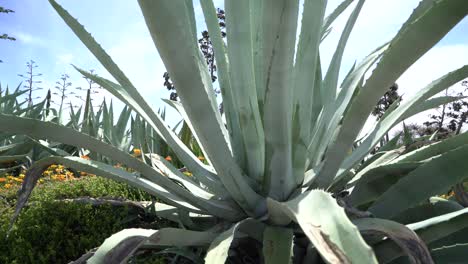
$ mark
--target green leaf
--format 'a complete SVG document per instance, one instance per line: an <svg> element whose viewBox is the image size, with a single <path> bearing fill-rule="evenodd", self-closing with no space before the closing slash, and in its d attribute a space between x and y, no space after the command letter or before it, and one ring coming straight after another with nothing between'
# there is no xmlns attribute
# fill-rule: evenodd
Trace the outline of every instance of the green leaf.
<svg viewBox="0 0 468 264"><path fill-rule="evenodd" d="M123 101L141 115L161 136L172 148L177 155L190 170L195 173L208 182L210 178L217 177L212 173L202 164L178 138L168 127L162 119L154 112L130 81L114 62L111 58L78 21L53 0L49 0L50 3L67 24L113 77L118 81L119 85L95 75L86 72L77 68L80 73L94 81L101 86L105 88L115 96ZM203 107L204 111L209 108ZM191 39L192 43L196 40ZM189 15L188 12L183 14ZM185 13L185 5L183 9ZM176 42L181 44L181 41ZM202 64L206 66L204 62ZM208 92L212 92L212 89Z"/></svg>
<svg viewBox="0 0 468 264"><path fill-rule="evenodd" d="M326 31L330 29L331 24L335 21L337 17L343 13L346 9L354 0L345 0L341 2L341 4L336 7L324 20L323 27L322 31L323 31L322 35L325 34Z"/></svg>
<svg viewBox="0 0 468 264"><path fill-rule="evenodd" d="M181 229L171 228L164 228L159 230L141 229L133 228L135 229L126 229L119 232L106 239L100 247L86 263L94 264L115 263L126 263L127 261L139 247L147 245L152 246L204 246L209 244L214 238L215 234L208 232L199 232Z"/></svg>
<svg viewBox="0 0 468 264"><path fill-rule="evenodd" d="M149 113L136 101L131 97L128 94L123 87L110 81L98 76L92 75L80 69L77 69L80 73L89 78L110 92L131 107L148 123L150 127L156 131L161 138L170 145L172 149L188 169L202 182L209 187L213 187L211 183L218 180L216 175L212 172L212 168L204 165L177 136L174 132L169 129L169 127L159 115L154 115L154 119L150 117L151 112ZM110 109L108 113L113 113Z"/></svg>
<svg viewBox="0 0 468 264"><path fill-rule="evenodd" d="M111 158L112 160L121 162L129 167L134 169L142 174L142 177L146 178L161 186L169 192L179 196L187 202L195 204L199 202L203 203L209 207L209 204L213 202L201 199L189 192L184 188L161 174L157 171L140 160L119 149L101 141L72 129L48 122L44 122L32 119L18 117L0 114L0 122L6 122L10 124L8 127L2 127L1 130L21 134L26 134L38 138L44 138L84 148L101 153L105 156ZM214 209L212 213L217 214L218 209ZM49 131L55 131L51 134ZM223 214L219 216L224 218ZM238 215L239 211L234 214ZM237 219L237 216L232 219ZM228 214L224 215L229 217Z"/></svg>
<svg viewBox="0 0 468 264"><path fill-rule="evenodd" d="M429 264L434 262L427 247L414 231L403 225L396 222L383 219L373 218L354 219L353 222L358 228L363 235L368 235L373 236L378 235L382 235L394 241L407 255L412 263L425 263Z"/></svg>
<svg viewBox="0 0 468 264"><path fill-rule="evenodd" d="M406 210L397 216L393 218L394 221L405 224L408 224L425 220L434 217L454 212L465 208L456 202L437 197L431 197L428 202L422 204Z"/></svg>
<svg viewBox="0 0 468 264"><path fill-rule="evenodd" d="M334 111L328 107L332 107L337 95L338 83L338 79L343 57L344 52L346 45L356 21L364 4L365 0L359 0L351 15L349 17L341 36L336 49L333 56L323 81L324 83L323 88L323 99L327 106L324 111Z"/></svg>
<svg viewBox="0 0 468 264"><path fill-rule="evenodd" d="M395 163L403 162L420 161L443 154L458 147L468 144L468 133L466 132L461 134L460 134L432 144L425 146L401 156L393 161Z"/></svg>
<svg viewBox="0 0 468 264"><path fill-rule="evenodd" d="M222 38L217 15L217 12L213 3L211 0L201 0L200 3L203 11L209 34L213 47L214 52L216 55L216 62L217 66L218 80L222 95L224 112L226 117L227 125L229 131L240 131L239 114L235 107L236 103L235 102L234 93L231 88L230 71L230 67L228 61L228 57L225 44ZM233 153L242 168L245 163L245 147L243 144L242 133L229 133L231 140L231 145Z"/></svg>
<svg viewBox="0 0 468 264"><path fill-rule="evenodd" d="M262 23L269 26L263 28L265 67L266 88L265 93L265 99L263 109L263 122L265 137L265 177L264 184L268 191L268 196L280 201L285 201L301 182L293 178L292 173L292 151L291 147L292 125L291 121L292 111L293 95L290 90L285 88L294 82L293 71L290 70L293 66L295 46L290 43L295 43L297 26L298 8L299 0L278 0L264 6L262 16L263 20ZM315 66L315 61L313 61L311 66Z"/></svg>
<svg viewBox="0 0 468 264"><path fill-rule="evenodd" d="M425 243L430 245L431 243L442 239L463 229L468 227L468 208L432 218L413 224L407 225L410 229L414 230ZM375 246L374 249L379 258L380 263L387 263L403 255L403 253L399 247L389 241L384 241Z"/></svg>
<svg viewBox="0 0 468 264"><path fill-rule="evenodd" d="M227 47L227 53L230 65L230 82L235 106L234 111L238 112L240 130L231 132L241 134L245 158L245 164L241 164L247 175L259 183L262 183L265 170L265 148L264 131L258 102L263 100L262 93L257 93L261 88L256 86L254 72L253 44L251 28L254 27L252 15L249 9L255 4L250 1L241 1L229 0L225 2L226 19ZM257 21L259 24L263 21Z"/></svg>
<svg viewBox="0 0 468 264"><path fill-rule="evenodd" d="M318 190L313 190L304 193L294 199L284 203L278 204L284 212L297 222L318 251L327 262L332 263L377 263L376 258L371 248L367 245L356 227L348 218L343 208L339 206L329 193Z"/></svg>
<svg viewBox="0 0 468 264"><path fill-rule="evenodd" d="M256 220L249 218L244 220L233 225L232 227L218 235L213 241L207 251L207 254L205 258L205 264L220 264L225 263L228 257L228 252L231 245L236 235L242 232L245 233L246 231L249 235L252 231L262 234L263 233L264 225Z"/></svg>
<svg viewBox="0 0 468 264"><path fill-rule="evenodd" d="M432 196L442 193L452 186L468 177L466 172L468 169L468 163L464 162L466 155L468 155L468 146L462 146L429 161L419 167L400 180L386 191L368 210L379 217L389 218L395 216L402 211L415 205ZM457 167L452 165L457 163Z"/></svg>
<svg viewBox="0 0 468 264"><path fill-rule="evenodd" d="M367 155L385 134L396 124L401 121L406 116L410 116L411 113L415 113L415 109L426 110L420 108L425 100L445 89L462 80L468 76L468 66L465 66L445 75L434 81L421 90L415 95L409 99L402 102L395 110L388 114L377 123L374 130L373 130L350 156L346 158L340 167L340 172L346 171L353 166ZM336 178L340 178L339 174Z"/></svg>
<svg viewBox="0 0 468 264"><path fill-rule="evenodd" d="M285 228L272 226L267 226L264 231L263 246L263 255L266 263L271 264L287 264L292 263L293 230L289 228Z"/></svg>
<svg viewBox="0 0 468 264"><path fill-rule="evenodd" d="M190 129L191 133L197 142L200 142L198 135L195 132L193 125L181 103L171 100L163 99L164 103L165 102L177 110L182 117L185 123L183 124L187 124ZM205 149L201 143L200 143L199 147L200 146L203 152L204 156L208 161L210 163L209 158Z"/></svg>
<svg viewBox="0 0 468 264"><path fill-rule="evenodd" d="M201 54L198 47L186 25L190 24L188 14L194 10L188 10L185 1L158 1L140 0L139 3L147 26L160 55L177 89L178 94L200 140L212 162L213 166L229 193L249 215L258 215L264 213L265 209L264 199L254 191L253 187L245 180L246 176L236 162L232 155L229 144L229 140L226 129L221 120L206 63ZM257 157L262 152L257 150L249 153ZM257 143L261 141L256 133L256 137L251 139ZM231 66L234 61L230 60ZM259 162L256 166L261 166ZM254 175L249 173L252 178Z"/></svg>
<svg viewBox="0 0 468 264"><path fill-rule="evenodd" d="M314 133L308 148L316 151L311 151L312 154L311 159L312 164L316 164L317 162L321 161L323 154L336 132L331 134L330 131L336 131L340 124L343 115L347 110L349 103L356 95L362 85L362 81L365 74L369 69L381 56L388 47L387 43L371 53L359 63L343 82L342 88L339 93L335 101L327 106L327 112L322 112L321 117L317 122ZM317 185L321 183L318 181Z"/></svg>
<svg viewBox="0 0 468 264"><path fill-rule="evenodd" d="M436 249L432 250L431 253L436 263L461 263L465 262L468 258L468 244L456 244L458 245L449 246Z"/></svg>
<svg viewBox="0 0 468 264"><path fill-rule="evenodd" d="M317 87L311 87L316 81L319 75L315 74L320 66L318 62L320 38L320 33L326 6L326 0L314 1L308 0L304 2L303 15L301 25L302 25L298 43L296 58L293 75L294 90L293 91L294 96L293 101L293 128L293 143L292 149L293 153L292 159L293 161L293 173L297 186L303 182L306 163L308 142L310 141L310 135L313 124L313 113L315 97L321 97L314 91L318 91ZM321 79L316 82L322 82Z"/></svg>
<svg viewBox="0 0 468 264"><path fill-rule="evenodd" d="M342 162L368 117L375 104L388 87L390 87L409 67L423 55L441 39L460 21L465 17L468 10L468 2L461 0L442 0L436 2L416 20L405 25L391 42L389 47L373 72L358 95L353 101L343 120L342 127L336 139L328 148L324 167L320 173L319 177L324 179L321 186L328 187L335 177L337 171L339 166Z"/></svg>

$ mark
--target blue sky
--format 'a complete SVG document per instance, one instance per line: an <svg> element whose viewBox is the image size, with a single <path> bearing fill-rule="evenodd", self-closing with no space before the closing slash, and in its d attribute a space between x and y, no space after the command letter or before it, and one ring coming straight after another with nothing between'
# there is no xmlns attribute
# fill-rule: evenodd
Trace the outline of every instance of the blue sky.
<svg viewBox="0 0 468 264"><path fill-rule="evenodd" d="M105 71L62 21L46 0L0 0L0 6L15 10L15 13L0 15L0 33L7 33L17 38L16 42L0 41L0 58L5 62L0 64L0 82L11 87L16 87L22 79L16 74L26 72L25 62L31 59L37 62L41 75L42 87L47 89L53 87L56 80L64 73L70 74L73 86L85 86L85 81L70 67L71 63L85 69L95 69L99 75L110 77ZM168 98L169 94L163 86L164 67L146 29L137 1L119 0L58 0L62 5L85 26L109 53L152 105L157 108L163 106L160 97ZM390 1L368 0L365 4L346 49L342 71L346 72L355 60L360 60L375 48L392 37L417 5L420 0L394 0ZM398 80L401 91L406 96L413 94L424 85L446 73L468 63L468 19L465 18L459 25ZM341 30L351 9L350 9L335 23L333 32L320 48L325 65L332 55ZM199 32L204 29L203 20L200 7L195 0L195 6ZM341 1L329 0L328 13ZM221 7L223 1L217 0L214 5ZM98 99L108 95L104 93Z"/></svg>

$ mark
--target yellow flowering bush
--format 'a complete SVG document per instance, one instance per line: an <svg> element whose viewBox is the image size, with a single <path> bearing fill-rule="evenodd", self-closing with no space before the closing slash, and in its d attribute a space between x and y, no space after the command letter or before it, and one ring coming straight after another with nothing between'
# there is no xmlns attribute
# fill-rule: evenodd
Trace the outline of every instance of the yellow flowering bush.
<svg viewBox="0 0 468 264"><path fill-rule="evenodd" d="M42 176L39 180L37 184L43 184L47 182L56 181L67 181L78 180L77 176L80 177L95 177L96 175L78 171L79 175L75 175L74 173L64 166L59 164L52 164L43 172ZM10 174L0 177L0 191L3 189L19 188L23 182L25 177L26 171L22 170L17 176ZM140 149L135 148L132 150L133 154L132 155L136 157L142 157L142 153ZM114 167L123 169L130 172L134 170L126 167L119 163L116 163ZM192 176L191 172L183 169L182 173L188 176ZM166 156L165 159L170 162L175 162L171 156ZM198 159L206 164L206 159L202 156L198 156ZM82 155L81 158L89 160L91 158L87 155Z"/></svg>
<svg viewBox="0 0 468 264"><path fill-rule="evenodd" d="M52 164L43 172L42 176L43 177L39 179L38 184L42 184L46 182L55 181L66 181L75 180L76 178L73 172L68 169L62 165L58 164ZM18 176L12 174L8 174L3 177L0 177L0 191L3 189L19 188L23 182L26 175L25 176L26 171L22 170ZM92 177L96 175L90 174L83 172L79 172L81 177Z"/></svg>

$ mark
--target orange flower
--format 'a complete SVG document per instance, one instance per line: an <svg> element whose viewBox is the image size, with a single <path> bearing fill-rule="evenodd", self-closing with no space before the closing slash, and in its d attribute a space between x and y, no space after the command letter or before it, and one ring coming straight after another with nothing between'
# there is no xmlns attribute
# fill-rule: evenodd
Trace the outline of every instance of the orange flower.
<svg viewBox="0 0 468 264"><path fill-rule="evenodd" d="M169 161L173 161L172 160L171 156L167 156L165 159L165 160Z"/></svg>
<svg viewBox="0 0 468 264"><path fill-rule="evenodd" d="M135 157L137 157L141 156L141 150L137 148L134 148L133 151Z"/></svg>
<svg viewBox="0 0 468 264"><path fill-rule="evenodd" d="M0 182L6 182L6 178L2 178L4 177L0 178Z"/></svg>
<svg viewBox="0 0 468 264"><path fill-rule="evenodd" d="M87 155L82 155L81 158L88 160L90 160L90 157Z"/></svg>

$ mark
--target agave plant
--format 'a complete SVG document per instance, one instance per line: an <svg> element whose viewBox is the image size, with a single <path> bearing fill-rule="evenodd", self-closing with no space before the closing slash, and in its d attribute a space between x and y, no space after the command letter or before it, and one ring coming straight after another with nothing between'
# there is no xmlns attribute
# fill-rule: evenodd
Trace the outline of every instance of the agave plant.
<svg viewBox="0 0 468 264"><path fill-rule="evenodd" d="M159 155L147 152L141 161L109 143L76 130L48 122L0 113L1 130L64 143L88 149L134 169L138 173L129 173L101 162L71 157L49 157L36 162L28 172L18 203L17 216L42 170L52 163L60 163L79 170L129 183L160 198L162 203L155 206L159 215L182 224L184 228L166 228L159 230L130 229L119 232L108 239L98 249L87 254L78 261L92 263L122 263L141 247L148 248L197 246L206 248L205 263L248 262L247 254L255 257L251 263L398 263L406 259L413 263L446 263L456 258L467 259L467 244L461 244L468 227L468 210L453 202L434 197L467 177L468 133L409 152L392 140L374 156L367 157L382 137L394 126L411 115L457 99L433 96L468 76L468 66L446 74L420 90L415 96L391 107L372 130L362 139L358 137L376 102L403 73L452 29L468 13L468 2L464 0L423 0L392 40L377 49L351 68L340 84L339 73L346 43L365 1L357 1L342 33L329 67L322 73L319 50L320 43L327 35L333 22L354 0L346 0L329 15L325 17L326 0L305 0L300 14L299 0L251 1L225 0L227 42L223 41L217 20L215 7L210 0L199 0L215 51L226 124L220 116L207 67L197 46L195 15L192 0L161 1L145 0L138 1L153 41L176 87L181 103L177 108L196 138L208 164L202 163L152 108L111 58L78 21L54 1L49 1L66 23L113 77L115 81L96 76L77 67L78 71L109 91L129 107L166 142L193 176L189 178ZM298 15L303 26L298 30Z"/></svg>

